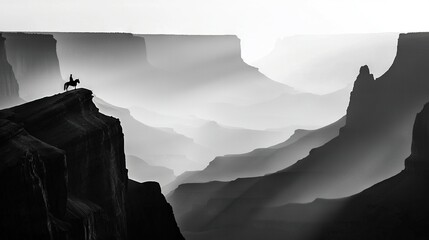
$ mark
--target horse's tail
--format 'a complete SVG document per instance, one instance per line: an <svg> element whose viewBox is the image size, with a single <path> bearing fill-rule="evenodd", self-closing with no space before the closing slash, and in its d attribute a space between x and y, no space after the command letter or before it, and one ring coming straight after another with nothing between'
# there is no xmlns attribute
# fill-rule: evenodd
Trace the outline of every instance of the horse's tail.
<svg viewBox="0 0 429 240"><path fill-rule="evenodd" d="M68 90L67 89L68 83L66 83L68 82L64 83L64 91Z"/></svg>

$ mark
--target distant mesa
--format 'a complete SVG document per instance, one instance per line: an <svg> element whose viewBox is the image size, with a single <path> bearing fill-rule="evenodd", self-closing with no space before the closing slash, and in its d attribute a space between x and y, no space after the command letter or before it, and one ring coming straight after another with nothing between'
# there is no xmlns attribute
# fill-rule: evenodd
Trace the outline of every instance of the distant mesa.
<svg viewBox="0 0 429 240"><path fill-rule="evenodd" d="M0 33L0 108L8 107L22 102L19 96L19 87L12 67L8 61L6 52L5 43L5 38Z"/></svg>
<svg viewBox="0 0 429 240"><path fill-rule="evenodd" d="M7 38L5 43L6 47L7 58L12 67L19 85L19 94L24 100L29 101L60 92L62 89L60 84L62 80L59 63L57 55L57 42L51 34L19 33L3 33L3 37Z"/></svg>

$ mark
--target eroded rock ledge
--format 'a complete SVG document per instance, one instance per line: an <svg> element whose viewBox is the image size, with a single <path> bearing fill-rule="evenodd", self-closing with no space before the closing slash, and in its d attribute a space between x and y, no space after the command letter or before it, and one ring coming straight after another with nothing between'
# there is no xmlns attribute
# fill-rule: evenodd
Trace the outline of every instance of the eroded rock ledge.
<svg viewBox="0 0 429 240"><path fill-rule="evenodd" d="M92 92L86 89L78 89L38 100L0 111L0 188L2 192L0 200L0 239L128 239L127 232L126 201L129 200L128 212L133 214L128 224L140 230L133 236L146 239L183 239L175 221L171 207L165 200L164 196L153 188L158 183L130 183L130 191L126 197L128 180L125 159L123 134L119 119L102 115L92 101ZM164 238L170 229L172 238Z"/></svg>

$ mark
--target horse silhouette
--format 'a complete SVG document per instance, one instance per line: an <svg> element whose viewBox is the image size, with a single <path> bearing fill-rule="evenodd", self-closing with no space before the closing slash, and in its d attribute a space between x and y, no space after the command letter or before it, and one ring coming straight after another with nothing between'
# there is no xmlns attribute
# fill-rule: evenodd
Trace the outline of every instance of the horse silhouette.
<svg viewBox="0 0 429 240"><path fill-rule="evenodd" d="M75 90L78 83L80 83L79 79L74 79L76 80L70 80L70 81L65 83L64 86L64 91L67 91L69 86L74 86Z"/></svg>

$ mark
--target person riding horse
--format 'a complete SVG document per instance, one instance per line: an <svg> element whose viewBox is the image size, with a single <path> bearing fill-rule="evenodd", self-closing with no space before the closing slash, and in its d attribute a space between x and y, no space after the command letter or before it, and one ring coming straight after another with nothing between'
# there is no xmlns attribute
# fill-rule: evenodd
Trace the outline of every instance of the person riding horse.
<svg viewBox="0 0 429 240"><path fill-rule="evenodd" d="M76 87L79 82L80 83L79 79L77 79L73 80L72 74L70 74L69 81L70 82L66 82L64 85L64 91L67 91L69 86L74 86L76 90Z"/></svg>

